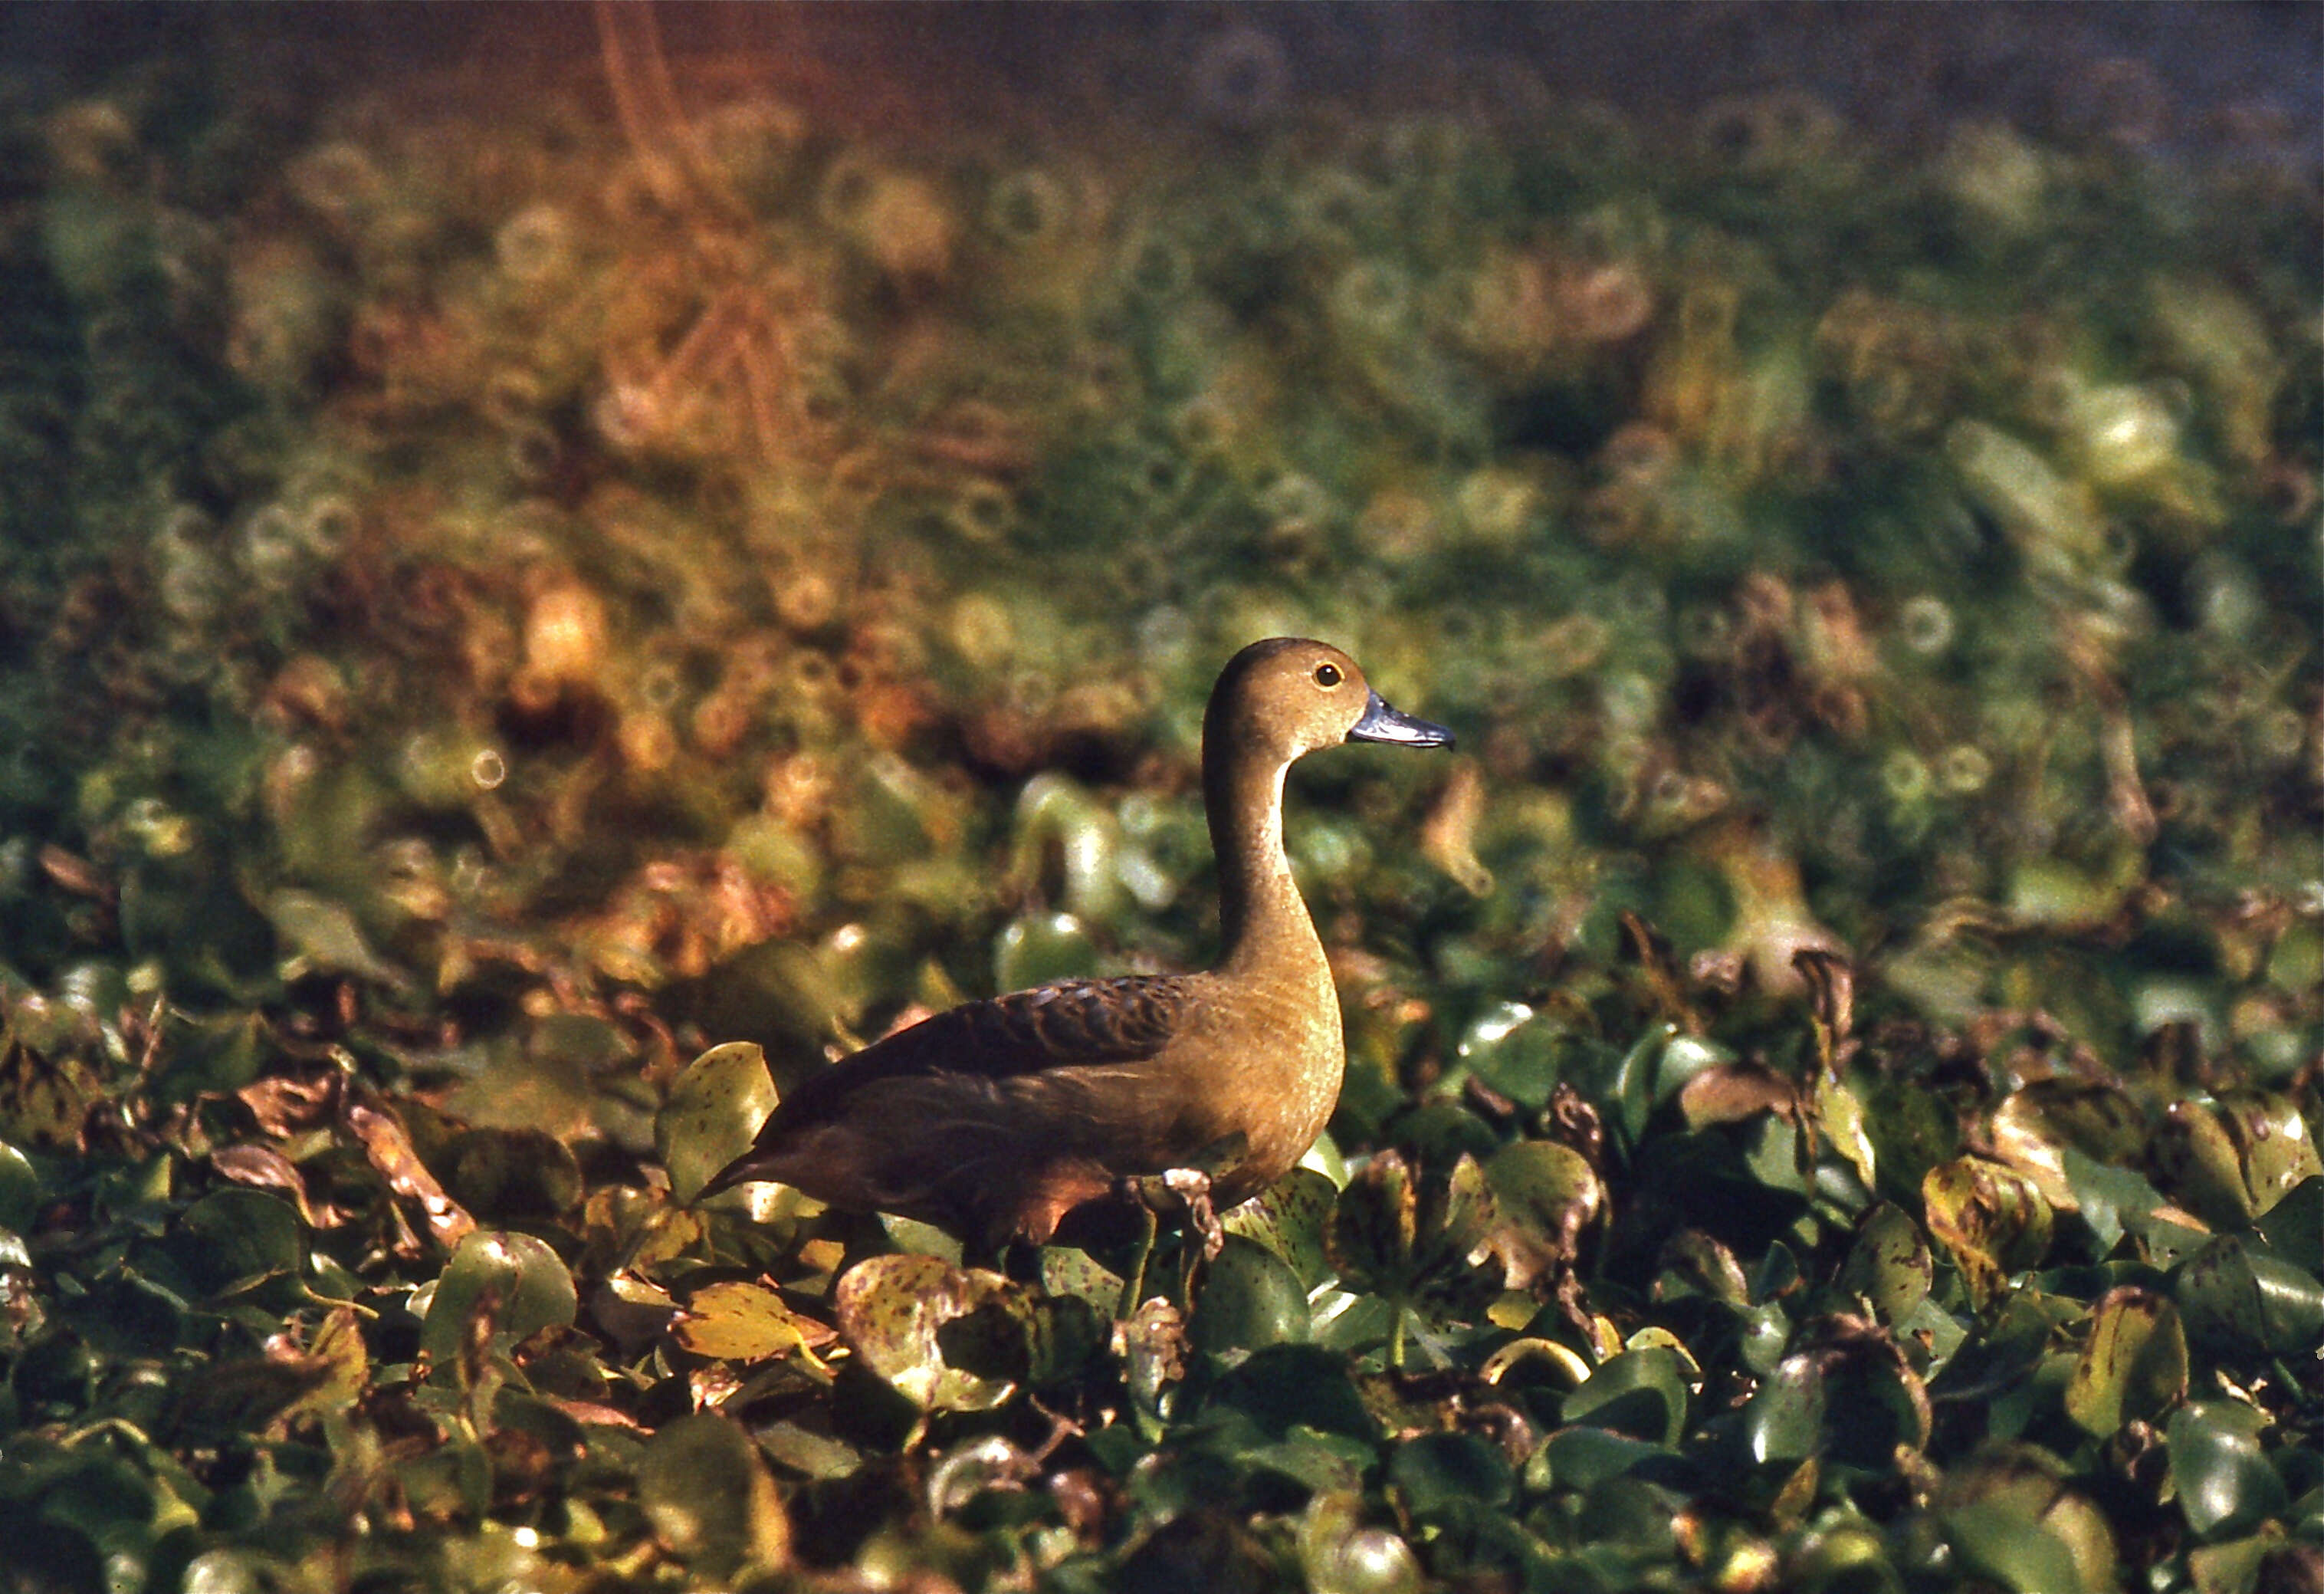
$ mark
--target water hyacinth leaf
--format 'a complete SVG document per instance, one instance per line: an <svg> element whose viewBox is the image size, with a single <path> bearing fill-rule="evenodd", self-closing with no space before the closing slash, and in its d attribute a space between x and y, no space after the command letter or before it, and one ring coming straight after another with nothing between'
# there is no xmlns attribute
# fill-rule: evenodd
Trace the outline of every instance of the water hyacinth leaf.
<svg viewBox="0 0 2324 1594"><path fill-rule="evenodd" d="M1490 1233L1490 1243L1500 1256L1514 1287L1522 1288L1545 1269L1573 1259L1582 1235L1605 1210L1605 1185L1585 1158L1568 1145L1554 1141L1517 1141L1499 1149L1482 1167L1493 1194L1499 1220Z"/></svg>
<svg viewBox="0 0 2324 1594"><path fill-rule="evenodd" d="M186 1210L180 1221L180 1242L171 1248L198 1286L214 1296L244 1293L272 1278L298 1275L305 1252L303 1228L293 1205L277 1196L252 1189L227 1186L212 1191Z"/></svg>
<svg viewBox="0 0 2324 1594"><path fill-rule="evenodd" d="M1738 1324L1738 1357L1747 1370L1762 1378L1772 1376L1793 1339L1793 1322L1780 1302L1767 1302L1750 1309Z"/></svg>
<svg viewBox="0 0 2324 1594"><path fill-rule="evenodd" d="M1815 1358L1803 1354L1785 1357L1762 1383L1743 1409L1741 1432L1749 1454L1757 1462L1797 1461L1816 1455L1821 1448L1826 1412L1826 1400L1821 1367Z"/></svg>
<svg viewBox="0 0 2324 1594"><path fill-rule="evenodd" d="M1868 1135L1866 1111L1861 1101L1846 1084L1820 1070L1812 1095L1817 1127L1855 1172L1867 1190L1877 1189L1877 1160L1876 1149Z"/></svg>
<svg viewBox="0 0 2324 1594"><path fill-rule="evenodd" d="M2286 1261L2324 1278L2324 1177L2311 1177L2294 1188L2255 1225L2272 1251Z"/></svg>
<svg viewBox="0 0 2324 1594"><path fill-rule="evenodd" d="M286 981L309 974L346 975L402 991L411 983L404 971L381 959L371 948L348 906L315 894L295 889L280 889L262 904L285 950L279 972Z"/></svg>
<svg viewBox="0 0 2324 1594"><path fill-rule="evenodd" d="M671 1338L693 1354L721 1359L756 1361L797 1351L814 1360L816 1349L835 1339L834 1330L792 1311L775 1291L746 1281L730 1280L706 1285L688 1297L684 1312L671 1324Z"/></svg>
<svg viewBox="0 0 2324 1594"><path fill-rule="evenodd" d="M1679 1095L1680 1111L1690 1128L1699 1129L1707 1126L1740 1122L1767 1112L1795 1113L1798 1103L1798 1089L1792 1081L1760 1063L1729 1063L1707 1068L1693 1074Z"/></svg>
<svg viewBox="0 0 2324 1594"><path fill-rule="evenodd" d="M1496 1509L1508 1503L1515 1480L1509 1462L1498 1448L1471 1432L1423 1434L1398 1446L1388 1460L1386 1480L1412 1518L1425 1521L1459 1502Z"/></svg>
<svg viewBox="0 0 2324 1594"><path fill-rule="evenodd" d="M1933 1412L1925 1386L1896 1339L1860 1318L1831 1317L1809 1324L1803 1336L1821 1365L1826 1418L1822 1454L1828 1459L1875 1470L1894 1465L1900 1452L1918 1452L1928 1444Z"/></svg>
<svg viewBox="0 0 2324 1594"><path fill-rule="evenodd" d="M1864 1132L1872 1147L1879 1177L1874 1188L1887 1198L1902 1202L1917 1199L1928 1171L1954 1158L1960 1151L1961 1130L1957 1116L1938 1095L1895 1078L1859 1070L1850 1079L1850 1088L1864 1106Z"/></svg>
<svg viewBox="0 0 2324 1594"><path fill-rule="evenodd" d="M2034 1081L2006 1096L1992 1114L1989 1137L1997 1156L2032 1180L2055 1210L2074 1210L2078 1205L2078 1191L2065 1166L2068 1152L2106 1165L2135 1160L2144 1145L2147 1130L2138 1109L2121 1090L2111 1086L2045 1080Z"/></svg>
<svg viewBox="0 0 2324 1594"><path fill-rule="evenodd" d="M1191 1339L1196 1348L1213 1353L1257 1349L1271 1344L1304 1341L1312 1337L1306 1290L1286 1260L1253 1240L1231 1233L1218 1256L1213 1260L1190 1321Z"/></svg>
<svg viewBox="0 0 2324 1594"><path fill-rule="evenodd" d="M2298 1354L2324 1341L2324 1281L2244 1237L2228 1234L2212 1238L2174 1269L2171 1289L2185 1316L2187 1335L2193 1342L2231 1354Z"/></svg>
<svg viewBox="0 0 2324 1594"><path fill-rule="evenodd" d="M2264 1218L2292 1191L2306 1181L2324 1175L2324 1166L2298 1101L2290 1095L2245 1090L2227 1093L2220 1100L2218 1116L2237 1154L2237 1163L2253 1217Z"/></svg>
<svg viewBox="0 0 2324 1594"><path fill-rule="evenodd" d="M1628 1350L1600 1366L1587 1381L1565 1397L1562 1410L1565 1422L1606 1428L1665 1447L1675 1445L1686 1429L1691 1367L1681 1353L1662 1347Z"/></svg>
<svg viewBox="0 0 2324 1594"><path fill-rule="evenodd" d="M503 1220L555 1218L581 1199L584 1182L576 1159L562 1141L540 1128L472 1128L456 1135L446 1149L447 1192L473 1213Z"/></svg>
<svg viewBox="0 0 2324 1594"><path fill-rule="evenodd" d="M1567 1390L1577 1387L1591 1375L1591 1366L1578 1352L1562 1342L1540 1337L1521 1337L1499 1347L1482 1363L1480 1373L1485 1383L1498 1385L1506 1381L1517 1387L1538 1379Z"/></svg>
<svg viewBox="0 0 2324 1594"><path fill-rule="evenodd" d="M1361 1526L1362 1496L1355 1488L1318 1490L1300 1524L1298 1540L1300 1564L1313 1594L1419 1594L1426 1580L1417 1557L1405 1539L1386 1528Z"/></svg>
<svg viewBox="0 0 2324 1594"><path fill-rule="evenodd" d="M736 1042L715 1046L702 1053L678 1075L655 1120L655 1147L670 1176L672 1197L681 1204L691 1200L709 1179L749 1149L759 1129L777 1105L777 1093L761 1047L754 1043Z"/></svg>
<svg viewBox="0 0 2324 1594"><path fill-rule="evenodd" d="M2195 1402L2181 1407L2172 1417L2165 1430L2172 1480L2181 1507L2194 1533L2207 1539L2227 1539L2282 1515L2291 1505L2283 1481L2263 1450L2255 1432L2261 1414L2248 1407L2224 1402Z"/></svg>
<svg viewBox="0 0 2324 1594"><path fill-rule="evenodd" d="M778 1567L788 1557L790 1524L759 1450L747 1433L730 1418L706 1412L686 1414L660 1426L647 1443L637 1465L638 1497L659 1539L706 1581L729 1583L748 1569Z"/></svg>
<svg viewBox="0 0 2324 1594"><path fill-rule="evenodd" d="M995 1360L996 1369L1012 1371L1021 1364L1025 1379L1037 1389L1055 1388L1080 1376L1094 1358L1108 1348L1112 1312L1077 1295L1048 1295L1026 1291L1008 1314L988 1307L982 1320L1000 1332L1001 1361ZM960 1325L949 1325L939 1332L948 1356L955 1355L947 1338Z"/></svg>
<svg viewBox="0 0 2324 1594"><path fill-rule="evenodd" d="M779 1422L755 1431L754 1436L763 1451L779 1464L810 1479L825 1481L853 1476L863 1466L863 1455L851 1444L790 1422Z"/></svg>
<svg viewBox="0 0 2324 1594"><path fill-rule="evenodd" d="M440 1376L461 1365L477 1327L488 1324L498 1346L519 1342L546 1329L568 1327L575 1321L577 1300L575 1284L564 1263L545 1242L530 1235L479 1228L462 1241L438 1279L420 1333L420 1348Z"/></svg>
<svg viewBox="0 0 2324 1594"><path fill-rule="evenodd" d="M2311 1170L2315 1156L2301 1116L2283 1098L2245 1094L2238 1100L2218 1102L2216 1111L2193 1099L2171 1103L2155 1143L2154 1161L2176 1202L2216 1229L2245 1227ZM2267 1104L2282 1102L2297 1132L2286 1128ZM2279 1152L2274 1141L2282 1135L2292 1135L2290 1145Z"/></svg>
<svg viewBox="0 0 2324 1594"><path fill-rule="evenodd" d="M1905 1211L1891 1203L1881 1202L1868 1212L1838 1277L1840 1288L1865 1300L1879 1321L1892 1328L1927 1297L1932 1278L1933 1265L1931 1252L1918 1225Z"/></svg>
<svg viewBox="0 0 2324 1594"><path fill-rule="evenodd" d="M1958 1506L1943 1513L1941 1519L1946 1539L1959 1564L1970 1572L2015 1594L2101 1594L2084 1582L2070 1544L2007 1504L1979 1503Z"/></svg>
<svg viewBox="0 0 2324 1594"><path fill-rule="evenodd" d="M1325 1491L1359 1489L1366 1472L1376 1465L1377 1456L1372 1447L1344 1435L1327 1433L1294 1423L1280 1441L1239 1450L1241 1460L1250 1466L1273 1471L1312 1490Z"/></svg>
<svg viewBox="0 0 2324 1594"><path fill-rule="evenodd" d="M2137 1286L2122 1286L2102 1297L2094 1311L2091 1330L2064 1395L2065 1410L2083 1430L2102 1438L2114 1432L2126 1420L2151 1421L2186 1393L2189 1371L2187 1342L2176 1307L2168 1297Z"/></svg>
<svg viewBox="0 0 2324 1594"><path fill-rule="evenodd" d="M1041 1288L1050 1296L1075 1296L1088 1302L1098 1312L1109 1318L1120 1304L1125 1280L1084 1251L1071 1246L1043 1246L1040 1255L1039 1269Z"/></svg>
<svg viewBox="0 0 2324 1594"><path fill-rule="evenodd" d="M37 1213L41 1191L39 1176L22 1151L0 1140L0 1228L21 1233L29 1228Z"/></svg>
<svg viewBox="0 0 2324 1594"><path fill-rule="evenodd" d="M2196 1594L2256 1594L2263 1564L2273 1544L2281 1542L2267 1534L2253 1535L2195 1547L2187 1556L2189 1576Z"/></svg>
<svg viewBox="0 0 2324 1594"><path fill-rule="evenodd" d="M2109 1254L2128 1229L2141 1224L2164 1204L2160 1195L2140 1172L2096 1161L2070 1145L2061 1149L2060 1163L2079 1216L2098 1243L2099 1256Z"/></svg>
<svg viewBox="0 0 2324 1594"><path fill-rule="evenodd" d="M2071 1487L2067 1468L2047 1450L2029 1445L1993 1446L1950 1471L1935 1501L1956 1553L1987 1576L2028 1592L2046 1587L2089 1589L2094 1594L2116 1587L2117 1551L2107 1518L2089 1498ZM2044 1540L2062 1549L2067 1563L2060 1569Z"/></svg>
<svg viewBox="0 0 2324 1594"><path fill-rule="evenodd" d="M1094 977L1104 972L1102 955L1093 936L1081 920L1070 913L1054 912L1026 914L1011 922L1001 932L994 949L994 975L998 988L1004 991L1022 989L1068 978Z"/></svg>
<svg viewBox="0 0 2324 1594"><path fill-rule="evenodd" d="M1975 1302L1981 1306L1997 1297L2009 1274L2037 1264L2049 1249L2053 1222L2049 1206L2030 1180L1989 1159L1968 1155L1932 1169L1923 1181L1922 1193L1929 1232L1952 1254Z"/></svg>
<svg viewBox="0 0 2324 1594"><path fill-rule="evenodd" d="M1635 1145L1642 1135L1648 1117L1657 1100L1663 1057L1666 1048L1681 1035L1676 1024L1667 1024L1648 1028L1623 1056L1617 1068L1612 1092L1617 1107L1616 1120L1626 1145Z"/></svg>
<svg viewBox="0 0 2324 1594"><path fill-rule="evenodd" d="M865 1258L840 1278L833 1297L841 1331L867 1367L923 1411L982 1411L1008 1401L1015 1387L1011 1379L982 1376L948 1364L938 1333L945 1325L990 1305L1011 1302L1015 1292L1003 1276L982 1270L964 1270L934 1256L890 1255Z"/></svg>
<svg viewBox="0 0 2324 1594"><path fill-rule="evenodd" d="M1479 1080L1522 1107L1536 1112L1548 1103L1565 1071L1566 1055L1575 1045L1586 1043L1556 1021L1519 1002L1491 1005L1469 1023L1456 1046L1455 1054Z"/></svg>
<svg viewBox="0 0 2324 1594"><path fill-rule="evenodd" d="M421 1160L401 1119L383 1104L358 1098L345 1105L346 1122L362 1144L371 1165L395 1193L418 1203L431 1237L446 1247L456 1246L475 1231L475 1220L447 1193Z"/></svg>
<svg viewBox="0 0 2324 1594"><path fill-rule="evenodd" d="M1747 1307L1752 1300L1751 1284L1730 1248L1714 1237L1697 1229L1683 1229L1664 1243L1659 1259L1664 1271L1655 1287L1660 1293L1666 1285L1672 1290L1691 1290L1733 1307Z"/></svg>
<svg viewBox="0 0 2324 1594"><path fill-rule="evenodd" d="M1370 1444L1379 1439L1380 1427L1351 1376L1347 1357L1314 1345L1285 1344L1260 1349L1210 1387L1204 1405L1228 1409L1248 1418L1271 1440L1282 1440L1303 1429Z"/></svg>
<svg viewBox="0 0 2324 1594"><path fill-rule="evenodd" d="M2237 1148L2215 1114L2195 1100L2181 1100L2171 1103L2157 1138L2154 1161L2167 1189L2178 1203L2213 1228L2239 1227L2253 1216L2251 1196Z"/></svg>
<svg viewBox="0 0 2324 1594"><path fill-rule="evenodd" d="M1531 1489L1589 1490L1608 1478L1622 1476L1641 1466L1666 1457L1669 1452L1661 1445L1591 1424L1575 1424L1554 1432L1526 1467L1526 1484Z"/></svg>
<svg viewBox="0 0 2324 1594"><path fill-rule="evenodd" d="M1330 1178L1310 1168L1296 1167L1274 1184L1221 1217L1222 1226L1229 1234L1240 1235L1261 1246L1286 1263L1305 1288L1314 1289L1333 1276L1324 1246L1324 1230L1339 1192Z"/></svg>
<svg viewBox="0 0 2324 1594"><path fill-rule="evenodd" d="M1450 1175L1418 1175L1399 1154L1390 1151L1376 1154L1338 1195L1325 1234L1325 1251L1349 1287L1379 1295L1395 1304L1427 1303L1446 1316L1458 1317L1480 1311L1498 1291L1498 1280L1471 1259L1493 1224L1494 1207L1481 1168L1471 1156L1462 1155Z"/></svg>

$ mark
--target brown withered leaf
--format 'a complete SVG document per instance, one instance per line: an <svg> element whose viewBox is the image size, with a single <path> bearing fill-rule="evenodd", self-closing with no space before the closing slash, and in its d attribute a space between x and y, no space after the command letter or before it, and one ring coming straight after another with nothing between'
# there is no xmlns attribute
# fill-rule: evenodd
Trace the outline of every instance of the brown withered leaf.
<svg viewBox="0 0 2324 1594"><path fill-rule="evenodd" d="M2037 1265L2048 1250L2053 1232L2053 1214L2034 1181L1998 1162L1978 1156L1963 1156L1929 1169L1922 1191L1927 1231L1951 1253L1974 1301L1981 1310L1999 1293L2009 1274Z"/></svg>
<svg viewBox="0 0 2324 1594"><path fill-rule="evenodd" d="M335 1113L343 1074L337 1067L322 1066L297 1074L273 1074L254 1081L235 1093L254 1115L260 1129L279 1139L327 1121Z"/></svg>
<svg viewBox="0 0 2324 1594"><path fill-rule="evenodd" d="M350 1100L346 1106L346 1122L363 1145L368 1159L394 1193L419 1202L432 1237L449 1249L477 1227L468 1213L451 1199L420 1161L401 1122L390 1109L359 1100Z"/></svg>
<svg viewBox="0 0 2324 1594"><path fill-rule="evenodd" d="M1810 946L1795 950L1791 961L1808 986L1825 1067L1831 1068L1853 1026L1854 969L1848 959L1827 948Z"/></svg>
<svg viewBox="0 0 2324 1594"><path fill-rule="evenodd" d="M1742 1062L1712 1065L1693 1075L1679 1091L1680 1109L1690 1127L1698 1129L1709 1125L1738 1122L1771 1110L1795 1120L1799 1109L1798 1089L1788 1080L1760 1063Z"/></svg>
<svg viewBox="0 0 2324 1594"><path fill-rule="evenodd" d="M214 1170L236 1183L279 1191L292 1200L303 1223L317 1228L334 1227L340 1221L337 1214L326 1214L309 1202L303 1178L290 1159L273 1147L252 1143L218 1148L208 1158Z"/></svg>

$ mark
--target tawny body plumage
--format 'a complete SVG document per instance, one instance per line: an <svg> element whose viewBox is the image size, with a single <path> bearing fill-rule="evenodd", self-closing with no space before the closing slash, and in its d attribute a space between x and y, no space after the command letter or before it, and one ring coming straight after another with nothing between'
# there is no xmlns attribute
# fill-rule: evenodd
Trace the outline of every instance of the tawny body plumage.
<svg viewBox="0 0 2324 1594"><path fill-rule="evenodd" d="M1388 708L1347 655L1320 642L1280 638L1252 644L1228 663L1211 696L1204 728L1204 806L1219 867L1222 957L1212 971L1189 975L1066 981L963 1006L884 1038L808 1080L784 1098L751 1150L710 1182L705 1195L752 1180L781 1181L838 1207L913 1216L982 1243L1047 1240L1067 1210L1111 1191L1119 1179L1209 1162L1219 1168L1212 1200L1221 1209L1242 1200L1288 1172L1321 1133L1337 1100L1345 1062L1338 1000L1328 961L1283 852L1281 809L1285 771L1302 754L1351 739L1447 746L1451 733Z"/></svg>

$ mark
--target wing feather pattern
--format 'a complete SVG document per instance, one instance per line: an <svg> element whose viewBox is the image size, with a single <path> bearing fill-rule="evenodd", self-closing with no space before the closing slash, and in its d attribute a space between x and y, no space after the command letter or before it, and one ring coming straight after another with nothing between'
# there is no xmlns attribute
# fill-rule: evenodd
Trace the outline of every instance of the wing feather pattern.
<svg viewBox="0 0 2324 1594"><path fill-rule="evenodd" d="M1141 1062L1157 1054L1179 1031L1194 1005L1189 1001L1196 978L1192 976L1133 976L1111 978L1066 980L956 1007L875 1043L803 1083L784 1098L775 1117L785 1129L825 1119L853 1092L874 1081L920 1076L967 1076L1000 1080L1068 1069Z"/></svg>

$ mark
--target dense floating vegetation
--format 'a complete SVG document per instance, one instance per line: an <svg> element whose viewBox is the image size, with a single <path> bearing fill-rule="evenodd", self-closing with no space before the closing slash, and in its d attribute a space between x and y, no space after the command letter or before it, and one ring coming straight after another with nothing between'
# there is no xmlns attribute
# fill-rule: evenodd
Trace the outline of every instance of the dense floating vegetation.
<svg viewBox="0 0 2324 1594"><path fill-rule="evenodd" d="M1899 150L1800 90L1618 109L1545 93L1523 60L1471 61L1460 107L1387 111L1308 91L1298 51L1252 22L1210 18L1180 43L1172 115L1048 133L1014 116L938 155L818 101L663 71L648 13L611 9L586 81L305 106L234 54L132 63L70 95L0 79L0 1582L13 1590L761 1588L2290 1590L2324 1581L2324 835L2318 167L2299 130L2243 110L2207 126L2135 63L2085 64L2033 112L1963 111ZM1127 1246L1051 1249L1004 1277L911 1225L847 1221L769 1190L687 1206L787 1082L915 1009L1065 974L1198 964L1211 900L1194 763L1203 691L1241 642L1282 631L1329 636L1474 752L1452 770L1345 755L1301 766L1289 844L1338 966L1351 1040L1347 1095L1314 1164L1235 1215L1215 1261L1158 1255L1153 1301L1119 1320Z"/></svg>

